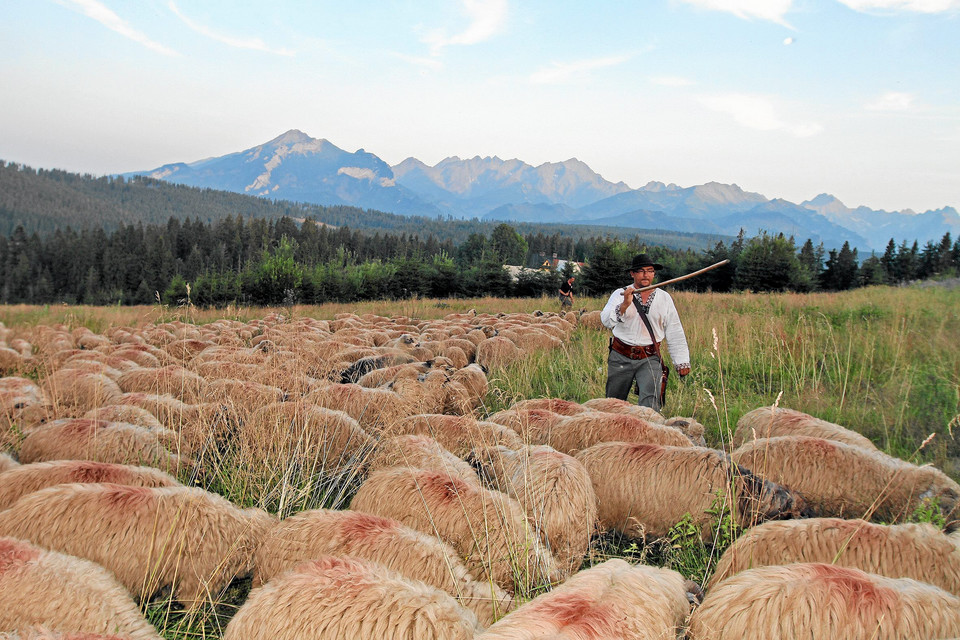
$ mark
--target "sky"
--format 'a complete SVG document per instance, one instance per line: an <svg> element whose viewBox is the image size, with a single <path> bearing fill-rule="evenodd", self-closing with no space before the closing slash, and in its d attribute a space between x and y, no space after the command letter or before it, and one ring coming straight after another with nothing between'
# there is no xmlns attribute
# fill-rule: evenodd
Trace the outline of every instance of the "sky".
<svg viewBox="0 0 960 640"><path fill-rule="evenodd" d="M385 0L346 2L337 0L0 0L0 89L0 160L98 175L152 169L171 162L189 162L252 148L294 128L351 152L361 148L394 165L411 155L432 166L448 156L517 158L532 165L578 158L608 180L637 188L653 180L687 187L714 181L798 203L829 192L851 207L923 211L960 203L960 0Z"/></svg>

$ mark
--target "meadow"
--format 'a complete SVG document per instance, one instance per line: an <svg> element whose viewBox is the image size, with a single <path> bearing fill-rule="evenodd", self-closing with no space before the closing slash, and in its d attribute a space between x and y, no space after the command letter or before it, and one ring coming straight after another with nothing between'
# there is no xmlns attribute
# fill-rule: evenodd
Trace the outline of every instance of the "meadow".
<svg viewBox="0 0 960 640"><path fill-rule="evenodd" d="M672 374L663 415L692 417L705 426L708 446L727 449L738 418L750 410L775 403L849 427L869 437L884 452L917 463L931 462L956 479L960 476L960 451L955 432L960 430L960 289L871 287L843 293L795 294L717 294L673 293L691 348L693 372L683 380ZM68 328L87 327L97 334L118 326L140 326L173 321L201 325L223 318L245 322L278 312L288 318L332 319L341 313L432 319L473 309L482 314L559 310L553 297L536 299L423 299L273 308L232 307L202 310L191 305L123 307L13 306L0 307L0 321L9 328L62 324ZM604 395L608 332L580 326L563 348L536 352L504 369L489 371L489 391L474 415L481 419L525 399L550 397L582 402ZM227 450L201 457L195 476L183 479L221 494L242 506L259 506L283 515L320 506L345 507L353 487L351 483L315 486L305 461L275 458L272 467L255 474L241 452ZM739 532L723 515L713 544L703 544L692 523L680 521L665 540L648 546L606 535L595 540L586 565L614 556L668 566L703 584L710 576L712 563ZM148 617L167 638L216 637L250 587L240 584L198 616L185 616L168 598L145 605ZM606 300L577 298L577 309L599 310Z"/></svg>

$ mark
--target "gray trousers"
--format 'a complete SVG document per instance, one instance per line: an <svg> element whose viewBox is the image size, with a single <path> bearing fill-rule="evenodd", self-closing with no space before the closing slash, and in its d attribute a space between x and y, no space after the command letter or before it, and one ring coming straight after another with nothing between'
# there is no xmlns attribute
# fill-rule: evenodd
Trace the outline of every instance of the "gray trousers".
<svg viewBox="0 0 960 640"><path fill-rule="evenodd" d="M610 349L608 360L608 372L606 384L606 397L615 398L626 400L631 389L636 381L639 397L638 405L652 408L658 411L662 408L659 399L660 384L662 372L660 359L656 355L639 360L635 360Z"/></svg>

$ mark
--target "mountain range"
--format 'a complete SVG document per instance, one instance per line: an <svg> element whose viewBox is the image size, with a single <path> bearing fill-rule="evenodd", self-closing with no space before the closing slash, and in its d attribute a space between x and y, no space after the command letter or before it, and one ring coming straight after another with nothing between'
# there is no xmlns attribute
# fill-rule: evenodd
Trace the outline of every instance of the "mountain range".
<svg viewBox="0 0 960 640"><path fill-rule="evenodd" d="M442 216L523 222L582 224L735 235L742 229L748 237L763 231L793 236L800 243L808 238L830 249L847 242L861 251L882 250L889 241L937 241L947 232L960 237L960 215L952 206L917 214L910 210L891 212L864 207L850 208L826 193L799 204L746 191L734 184L709 183L688 188L653 181L635 190L622 182L611 183L576 158L533 166L517 159L448 157L432 167L412 157L392 167L378 157L362 149L350 153L323 139L315 139L300 131L291 130L272 140L247 150L195 162L170 164L148 171L132 171L124 176L143 175L180 184L230 191L275 199L326 205L347 205L405 215Z"/></svg>

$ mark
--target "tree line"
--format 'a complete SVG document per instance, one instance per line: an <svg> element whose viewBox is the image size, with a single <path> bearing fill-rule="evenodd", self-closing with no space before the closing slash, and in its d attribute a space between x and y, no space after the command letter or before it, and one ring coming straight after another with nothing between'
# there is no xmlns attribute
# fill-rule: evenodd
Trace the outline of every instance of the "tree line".
<svg viewBox="0 0 960 640"><path fill-rule="evenodd" d="M605 236L573 237L564 234L522 233L507 223L498 224L490 233L471 232L462 243L405 233L382 233L335 227L312 220L245 218L238 215L211 222L171 217L165 225L120 223L114 231L62 228L47 235L29 234L20 226L0 240L0 303L143 304L185 302L211 307L233 303L259 305L338 302L391 298L499 296L533 297L556 294L561 282L573 273L573 262L586 263L575 285L579 294L603 296L626 282L625 271L634 253L647 252L665 266L658 278L667 280L728 258L730 264L677 285L678 289L725 291L791 291L842 290L874 284L894 284L941 275L957 274L960 264L960 242L953 242L947 232L940 242L888 244L885 254L860 261L855 247L827 251L808 240L798 249L793 238L763 233L747 239L742 233L729 244L719 241L708 250L676 249L650 244L650 239L638 234L628 239ZM537 268L555 256L568 261L563 270ZM514 279L502 266L506 264L529 266Z"/></svg>

